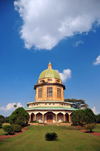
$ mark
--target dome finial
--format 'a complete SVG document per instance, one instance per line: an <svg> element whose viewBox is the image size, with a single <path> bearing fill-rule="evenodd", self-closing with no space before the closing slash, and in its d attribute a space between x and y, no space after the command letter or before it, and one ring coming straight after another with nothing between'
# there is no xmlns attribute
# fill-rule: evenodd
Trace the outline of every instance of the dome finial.
<svg viewBox="0 0 100 151"><path fill-rule="evenodd" d="M48 69L52 69L52 65L50 61L49 60Z"/></svg>
<svg viewBox="0 0 100 151"><path fill-rule="evenodd" d="M51 64L51 61L49 59L49 64Z"/></svg>

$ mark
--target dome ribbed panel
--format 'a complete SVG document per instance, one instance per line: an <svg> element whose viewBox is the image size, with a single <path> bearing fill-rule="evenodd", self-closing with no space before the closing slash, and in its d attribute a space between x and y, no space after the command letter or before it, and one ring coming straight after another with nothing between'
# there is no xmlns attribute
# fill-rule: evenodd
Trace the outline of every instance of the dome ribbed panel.
<svg viewBox="0 0 100 151"><path fill-rule="evenodd" d="M61 80L59 73L55 70L51 69L47 69L45 70L40 74L39 79L48 78L56 78Z"/></svg>

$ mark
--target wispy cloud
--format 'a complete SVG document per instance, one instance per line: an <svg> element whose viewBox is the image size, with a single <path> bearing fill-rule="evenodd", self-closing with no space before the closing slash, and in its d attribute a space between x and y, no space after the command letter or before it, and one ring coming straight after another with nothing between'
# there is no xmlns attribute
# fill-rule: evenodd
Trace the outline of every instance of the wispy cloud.
<svg viewBox="0 0 100 151"><path fill-rule="evenodd" d="M97 112L95 105L92 109L92 110L94 113L95 114L99 114L98 110Z"/></svg>
<svg viewBox="0 0 100 151"><path fill-rule="evenodd" d="M0 110L8 111L9 110L14 110L15 109L14 106L16 104L18 108L19 107L22 107L22 104L20 102L17 104L15 103L8 103L6 106L7 107L0 107Z"/></svg>
<svg viewBox="0 0 100 151"><path fill-rule="evenodd" d="M74 47L76 47L80 44L84 44L84 42L82 41L78 41L74 43Z"/></svg>
<svg viewBox="0 0 100 151"><path fill-rule="evenodd" d="M62 82L67 82L65 81L71 78L71 70L69 69L65 69L64 68L63 73L61 73L57 70L59 72Z"/></svg>
<svg viewBox="0 0 100 151"><path fill-rule="evenodd" d="M100 54L93 63L95 65L99 65L100 63Z"/></svg>
<svg viewBox="0 0 100 151"><path fill-rule="evenodd" d="M78 33L79 34L86 33L86 34L91 30L95 29L99 24L100 26L100 1L98 0L97 1L93 0L85 0L83 1L77 0L78 1L70 0L23 0L15 0L14 3L15 8L19 13L23 21L20 32L21 37L24 41L26 49L30 49L33 45L36 49L45 49L50 50L57 45L60 41L66 37L70 37ZM93 24L96 20L97 24L96 25L93 29Z"/></svg>

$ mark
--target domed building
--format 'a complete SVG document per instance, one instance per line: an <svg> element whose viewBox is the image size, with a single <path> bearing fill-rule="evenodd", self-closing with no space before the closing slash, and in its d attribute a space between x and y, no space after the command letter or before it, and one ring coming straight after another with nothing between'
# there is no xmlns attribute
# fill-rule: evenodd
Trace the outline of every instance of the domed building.
<svg viewBox="0 0 100 151"><path fill-rule="evenodd" d="M71 107L73 105L69 102L64 102L64 95L65 85L62 84L61 78L59 74L56 70L52 69L52 65L49 61L48 68L49 69L44 70L40 75L38 81L39 82L35 85L34 86L35 92L36 90L35 97L35 102L28 102L27 105L26 111L29 113L30 117L29 121L37 121L40 123L56 123L67 122L71 122L71 116L73 112L75 109Z"/></svg>

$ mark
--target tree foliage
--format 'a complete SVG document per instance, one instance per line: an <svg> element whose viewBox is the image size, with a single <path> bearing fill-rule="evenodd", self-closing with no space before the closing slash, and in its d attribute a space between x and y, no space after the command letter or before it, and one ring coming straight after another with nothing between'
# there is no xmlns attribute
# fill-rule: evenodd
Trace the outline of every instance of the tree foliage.
<svg viewBox="0 0 100 151"><path fill-rule="evenodd" d="M74 113L72 115L71 119L73 123L73 125L81 125L82 126L85 120L85 114L84 110L80 110L82 109L74 111Z"/></svg>
<svg viewBox="0 0 100 151"><path fill-rule="evenodd" d="M74 99L71 99L67 98L69 99L64 99L65 102L69 102L72 103L72 107L78 109L83 109L88 108L88 104L85 103L85 100L79 99L79 100L72 98Z"/></svg>
<svg viewBox="0 0 100 151"><path fill-rule="evenodd" d="M100 114L96 115L96 121L99 125L100 121Z"/></svg>
<svg viewBox="0 0 100 151"><path fill-rule="evenodd" d="M7 123L9 123L9 120L10 116L7 117L6 116L4 122Z"/></svg>
<svg viewBox="0 0 100 151"><path fill-rule="evenodd" d="M14 110L10 116L10 121L9 119L10 123L11 124L13 124L18 125L16 124L23 126L21 127L25 126L26 123L29 119L29 115L26 110L22 107L17 108L15 111Z"/></svg>
<svg viewBox="0 0 100 151"><path fill-rule="evenodd" d="M92 110L89 108L88 108L84 110L85 114L85 120L86 124L96 123L96 117Z"/></svg>
<svg viewBox="0 0 100 151"><path fill-rule="evenodd" d="M3 123L4 123L5 119L6 118L2 115L0 115L0 122Z"/></svg>
<svg viewBox="0 0 100 151"><path fill-rule="evenodd" d="M74 111L72 116L71 119L74 125L81 125L81 126L85 124L97 123L96 122L96 117L92 110L88 108L87 109L81 110L82 109Z"/></svg>
<svg viewBox="0 0 100 151"><path fill-rule="evenodd" d="M17 106L15 103L14 107L16 108Z"/></svg>
<svg viewBox="0 0 100 151"><path fill-rule="evenodd" d="M0 121L0 128L2 128L2 123Z"/></svg>

